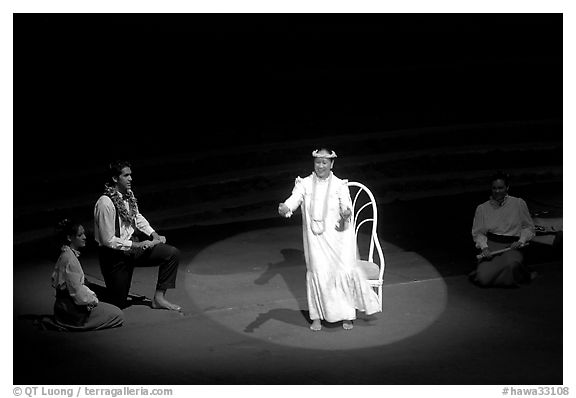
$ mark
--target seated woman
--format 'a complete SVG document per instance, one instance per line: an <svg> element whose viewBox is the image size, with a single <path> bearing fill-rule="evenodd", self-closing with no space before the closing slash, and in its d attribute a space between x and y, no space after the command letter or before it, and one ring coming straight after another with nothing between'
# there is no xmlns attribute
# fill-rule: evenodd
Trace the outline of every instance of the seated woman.
<svg viewBox="0 0 576 398"><path fill-rule="evenodd" d="M68 330L75 331L96 330L121 326L123 322L123 312L117 307L107 303L100 303L95 293L84 284L84 273L78 259L79 249L85 246L86 238L83 226L64 219L59 225L59 232L62 243L61 253L56 263L52 276L52 285L56 291L56 300L54 306L54 320L57 325Z"/></svg>
<svg viewBox="0 0 576 398"><path fill-rule="evenodd" d="M304 253L307 267L307 295L310 317L313 322L310 328L314 331L321 331L321 320L332 322L342 321L343 329L352 329L357 310L371 314L381 311L378 296L368 284L365 276L357 265L357 251L353 225L351 220L352 212L352 202L346 180L341 179L332 173L336 152L322 148L312 152L314 161L312 174L304 178L297 177L291 196L284 202L279 204L278 211L281 216L289 218L299 206L302 212Z"/></svg>
<svg viewBox="0 0 576 398"><path fill-rule="evenodd" d="M534 275L523 264L523 255L520 250L528 241L534 237L534 225L526 204L523 199L508 195L509 187L509 176L501 171L491 177L492 194L489 200L479 205L476 210L472 230L472 235L477 248L482 251L480 261L476 270L470 276L472 281L481 286L491 286L512 287L520 283L531 281ZM499 254L493 254L493 252L505 249L510 249Z"/></svg>

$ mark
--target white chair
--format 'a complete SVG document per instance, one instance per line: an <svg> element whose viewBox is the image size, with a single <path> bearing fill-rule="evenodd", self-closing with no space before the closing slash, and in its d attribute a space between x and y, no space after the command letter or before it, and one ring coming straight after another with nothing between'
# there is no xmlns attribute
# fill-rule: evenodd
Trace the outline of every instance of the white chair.
<svg viewBox="0 0 576 398"><path fill-rule="evenodd" d="M361 253L358 262L359 266L363 269L368 279L369 285L377 291L381 311L382 309L382 293L383 279L385 267L385 259L377 234L377 229L378 215L376 201L370 190L363 184L356 182L349 182L348 186L350 189L353 202L352 216L354 223L356 241L358 246L358 234L361 227L366 226L371 227L370 231L370 241L368 255L366 256Z"/></svg>

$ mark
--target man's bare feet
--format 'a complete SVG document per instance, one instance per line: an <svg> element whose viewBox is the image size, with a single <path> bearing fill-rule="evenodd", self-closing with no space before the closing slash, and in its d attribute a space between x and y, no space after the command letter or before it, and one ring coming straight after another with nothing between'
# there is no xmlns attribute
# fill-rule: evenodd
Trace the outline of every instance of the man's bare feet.
<svg viewBox="0 0 576 398"><path fill-rule="evenodd" d="M352 329L353 328L353 324L352 321L348 320L344 320L343 323L343 329L348 330Z"/></svg>
<svg viewBox="0 0 576 398"><path fill-rule="evenodd" d="M176 311L181 311L181 307L175 304L171 303L167 300L166 299L163 292L157 292L154 297L152 301L151 307L155 309L164 309Z"/></svg>
<svg viewBox="0 0 576 398"><path fill-rule="evenodd" d="M311 326L310 327L311 330L316 331L320 331L321 329L321 324L320 320L316 319L318 320L313 320L313 322Z"/></svg>

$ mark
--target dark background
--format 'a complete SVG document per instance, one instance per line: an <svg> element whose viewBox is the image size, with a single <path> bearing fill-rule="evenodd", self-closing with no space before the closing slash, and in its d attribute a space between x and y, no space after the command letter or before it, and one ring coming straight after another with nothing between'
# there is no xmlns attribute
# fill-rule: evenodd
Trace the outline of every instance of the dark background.
<svg viewBox="0 0 576 398"><path fill-rule="evenodd" d="M562 118L562 14L468 14L270 15L73 15L14 15L15 127L15 173L37 162L67 163L81 150L80 159L111 158L127 153L200 152L208 147L289 139L345 129L359 131L457 123L508 120Z"/></svg>
<svg viewBox="0 0 576 398"><path fill-rule="evenodd" d="M288 191L294 177L309 169L310 144L283 150L273 144L314 138L318 145L329 145L346 136L346 143L335 148L343 158L415 151L435 147L432 158L386 164L375 161L343 170L341 175L368 181L381 199L389 191L406 192L405 179L418 189L434 191L435 186L426 187L428 174L470 169L451 185L473 179L471 171L482 169L561 166L562 80L562 14L80 14L15 14L14 19L14 183L15 231L26 236L28 229L52 227L65 215L89 222L93 204L102 189L102 175L109 160L124 158L134 162L135 190L147 214L156 209L171 208L178 214L183 203L208 203L199 194L210 191L214 200L251 189L268 189L274 181ZM261 178L258 182L246 180L245 189L232 184L204 189L185 188L199 178L212 175L216 184L226 171ZM355 135L439 127L438 134L398 135L393 139L349 139ZM292 162L290 176L249 174ZM441 153L463 145L472 148L478 144L478 155L448 155ZM533 153L509 150L506 155L498 150L518 142L534 146ZM234 155L230 150L253 144L257 148ZM449 130L456 125L497 127L491 128ZM197 157L214 149L222 149L223 156ZM534 128L507 127L507 123L526 123ZM373 180L391 181L388 187L379 188ZM172 181L182 187L178 190L163 187ZM483 155L481 145L490 146L489 156ZM523 184L535 180L525 176ZM152 217L156 226L163 220ZM282 198L269 195L272 202ZM181 160L169 163L174 155Z"/></svg>

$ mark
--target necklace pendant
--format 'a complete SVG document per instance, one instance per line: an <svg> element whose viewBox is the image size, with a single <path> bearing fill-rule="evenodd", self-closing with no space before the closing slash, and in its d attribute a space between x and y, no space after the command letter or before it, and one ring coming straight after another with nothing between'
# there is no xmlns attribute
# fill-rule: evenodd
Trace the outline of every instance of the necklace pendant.
<svg viewBox="0 0 576 398"><path fill-rule="evenodd" d="M321 235L324 231L325 230L324 221L322 220L312 220L311 227L311 229L314 235Z"/></svg>

